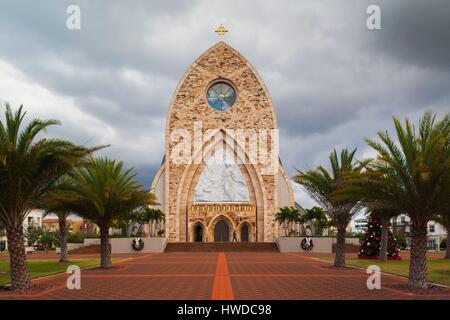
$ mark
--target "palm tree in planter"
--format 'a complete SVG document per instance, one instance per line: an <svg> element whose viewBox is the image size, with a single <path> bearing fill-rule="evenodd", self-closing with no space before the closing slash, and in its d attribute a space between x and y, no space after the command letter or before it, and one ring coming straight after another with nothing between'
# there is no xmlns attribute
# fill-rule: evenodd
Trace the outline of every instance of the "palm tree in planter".
<svg viewBox="0 0 450 320"><path fill-rule="evenodd" d="M26 112L22 112L22 106L14 113L6 103L5 122L0 121L0 223L4 225L7 234L11 273L11 290L31 288L31 283L28 272L24 243L24 234L22 224L25 218L32 209L37 207L41 198L53 190L58 179L86 160L87 156L100 147L88 148L76 145L68 141L56 139L37 138L38 134L45 132L48 127L59 124L57 120L45 120L33 119L23 128L23 122Z"/></svg>
<svg viewBox="0 0 450 320"><path fill-rule="evenodd" d="M130 221L139 224L138 234L142 234L143 224L149 224L149 236L155 237L156 233L156 225L158 222L165 221L165 215L163 211L159 209L151 208L146 208L141 211L136 211L131 214L123 219L121 219L129 223Z"/></svg>
<svg viewBox="0 0 450 320"><path fill-rule="evenodd" d="M299 211L296 207L290 207L286 206L279 209L275 216L275 222L276 220L279 224L283 224L283 228L285 229L286 235L287 237L288 235L288 230L291 229L292 223L298 221L300 216Z"/></svg>
<svg viewBox="0 0 450 320"><path fill-rule="evenodd" d="M144 212L145 213L146 221L149 222L150 226L150 234L153 238L157 236L156 231L156 227L158 222L164 222L165 220L165 215L163 211L159 209L153 208L146 208Z"/></svg>
<svg viewBox="0 0 450 320"><path fill-rule="evenodd" d="M133 168L126 170L123 167L123 162L118 162L105 158L92 158L87 166L77 169L71 177L71 183L67 185L65 191L69 195L66 197L65 208L70 211L97 224L100 230L101 248L101 268L109 268L111 265L111 254L109 240L109 230L113 222L123 217L128 216L133 212L155 203L155 195L144 190L142 185L137 182Z"/></svg>
<svg viewBox="0 0 450 320"><path fill-rule="evenodd" d="M299 223L303 224L307 223L309 221L313 223L315 230L315 232L313 232L313 235L318 236L322 236L323 232L324 229L333 226L333 224L327 217L323 209L319 207L315 206L313 207L305 210L304 214L300 216Z"/></svg>
<svg viewBox="0 0 450 320"><path fill-rule="evenodd" d="M341 188L347 173L359 174L366 163L357 163L354 158L356 149L350 152L346 149L343 149L338 157L337 151L333 150L329 156L331 168L331 172L321 165L315 170L304 172L298 170L298 175L293 179L302 186L309 196L325 209L325 211L334 222L338 230L337 235L336 253L334 264L336 267L345 266L345 235L346 229L353 215L357 213L360 208L357 201L343 201L335 199L334 193Z"/></svg>
<svg viewBox="0 0 450 320"><path fill-rule="evenodd" d="M441 121L436 122L435 116L426 112L419 122L418 131L407 118L403 126L397 118L393 118L398 142L397 144L387 132L377 132L380 142L368 139L366 141L378 154L375 160L368 165L365 173L361 176L347 179L348 186L339 196L349 199L358 199L367 206L387 209L408 214L411 220L412 239L411 244L411 254L409 272L409 289L423 289L428 287L426 276L427 226L428 221L437 215L447 213L450 206L450 115L445 116Z"/></svg>
<svg viewBox="0 0 450 320"><path fill-rule="evenodd" d="M433 220L441 225L445 228L447 232L446 249L445 259L450 259L450 245L449 241L450 235L450 211L449 211L445 214L441 214L431 219Z"/></svg>

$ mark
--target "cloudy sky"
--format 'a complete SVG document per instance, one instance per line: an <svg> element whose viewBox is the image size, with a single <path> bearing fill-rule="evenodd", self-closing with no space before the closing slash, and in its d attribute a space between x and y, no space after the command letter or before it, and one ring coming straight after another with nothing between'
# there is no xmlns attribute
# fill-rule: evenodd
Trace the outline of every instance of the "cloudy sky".
<svg viewBox="0 0 450 320"><path fill-rule="evenodd" d="M165 119L171 95L187 67L202 53L218 40L213 31L221 22L230 30L225 40L249 59L264 80L274 101L279 120L281 157L290 176L295 174L295 168L310 169L326 162L331 148L358 147L358 157L363 158L373 154L364 144L363 137L374 137L377 130L392 130L392 116L417 120L426 109L441 114L450 111L450 4L448 0L330 1L248 1L213 0L193 1L38 1L2 0L0 7L0 103L10 102L13 107L23 104L31 117L61 119L63 126L52 128L50 135L66 138L81 144L112 144L103 154L125 161L128 166L135 166L144 185L148 188L163 156ZM81 30L66 29L67 6L75 4L81 8ZM375 4L381 8L381 30L367 30L367 6ZM314 204L296 187L297 200L306 208Z"/></svg>

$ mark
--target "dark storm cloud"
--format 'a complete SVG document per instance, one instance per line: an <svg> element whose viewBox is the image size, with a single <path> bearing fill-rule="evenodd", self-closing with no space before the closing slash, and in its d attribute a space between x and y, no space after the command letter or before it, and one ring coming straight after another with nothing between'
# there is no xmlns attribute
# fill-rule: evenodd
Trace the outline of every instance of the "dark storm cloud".
<svg viewBox="0 0 450 320"><path fill-rule="evenodd" d="M281 133L281 156L289 175L295 175L294 168L311 169L324 162L332 148L357 147L359 158L372 155L362 139L366 136L373 137L377 130L392 129L391 116L418 118L425 109L442 114L450 109L450 4L446 0L424 1L263 1L217 1L160 1L3 1L0 6L0 101L27 102L33 115L60 118L65 125L51 132L84 144L111 143L111 147L102 153L125 161L138 169L141 181L148 187L161 162L167 108L173 91L186 69L197 57L217 40L212 29L222 22L231 30L225 40L248 58L259 72L268 87L275 104ZM69 4L79 4L82 14L82 29L70 32L65 26L67 16L66 9ZM370 31L366 28L366 7L375 3L381 7L382 30ZM312 202L299 199L307 208Z"/></svg>
<svg viewBox="0 0 450 320"><path fill-rule="evenodd" d="M383 28L385 32L380 33L376 38L373 47L398 60L399 63L405 63L448 71L450 67L450 6L448 0L434 0L430 1L383 1L379 4L383 12Z"/></svg>

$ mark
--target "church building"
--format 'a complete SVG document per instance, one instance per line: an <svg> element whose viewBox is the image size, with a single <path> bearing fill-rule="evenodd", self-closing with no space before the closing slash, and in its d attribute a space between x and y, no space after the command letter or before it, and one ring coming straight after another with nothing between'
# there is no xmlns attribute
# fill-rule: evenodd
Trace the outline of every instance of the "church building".
<svg viewBox="0 0 450 320"><path fill-rule="evenodd" d="M272 242L283 233L274 216L280 207L294 206L294 197L290 180L285 171L278 156L278 133L275 109L267 88L253 66L236 50L221 40L197 58L187 70L176 88L168 109L165 137L165 155L161 165L153 180L150 191L157 195L158 207L166 213L165 234L169 242L227 242L235 240L242 242ZM222 36L227 30L221 25L216 31Z"/></svg>

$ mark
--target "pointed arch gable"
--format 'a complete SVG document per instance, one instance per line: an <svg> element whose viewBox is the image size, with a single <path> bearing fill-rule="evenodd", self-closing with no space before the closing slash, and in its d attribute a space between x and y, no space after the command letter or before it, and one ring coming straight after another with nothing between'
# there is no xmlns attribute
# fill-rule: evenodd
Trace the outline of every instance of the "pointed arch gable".
<svg viewBox="0 0 450 320"><path fill-rule="evenodd" d="M197 70L209 75L208 80L202 84L206 85L210 84L212 80L223 77L225 78L229 77L234 78L238 75L248 72L254 76L257 82L261 87L263 94L267 99L270 114L273 124L273 128L277 128L277 119L272 99L266 85L257 71L249 61L238 51L226 43L224 42L219 42L211 47L198 57L188 68L183 75L176 87L169 105L169 108L166 121L166 136L168 136L170 132L170 126L171 120L174 116L174 109L176 105L176 99L184 92L181 92L189 77L195 76ZM230 59L225 59L228 57L221 57L224 59L216 59L216 66L212 67L209 61L216 51L221 49L225 51L229 51L228 55L233 57ZM223 74L224 67L222 63L230 60L233 65L232 71L226 74ZM207 61L207 67L205 67L205 61ZM166 155L169 150L166 149Z"/></svg>
<svg viewBox="0 0 450 320"><path fill-rule="evenodd" d="M226 214L221 214L216 216L209 222L207 234L210 242L214 240L214 233L216 225L221 221L225 221L228 224L229 228L229 238L231 239L233 231L237 228L232 218L230 217Z"/></svg>
<svg viewBox="0 0 450 320"><path fill-rule="evenodd" d="M242 241L242 228L243 226L247 226L248 230L248 242L253 242L254 236L254 232L252 224L245 220L239 223L236 229L237 231L237 235L239 240Z"/></svg>
<svg viewBox="0 0 450 320"><path fill-rule="evenodd" d="M178 165L171 162L171 154L174 144L170 139L170 135L174 130L182 128L193 134L193 122L202 120L203 132L210 129L264 129L268 130L277 128L277 122L272 100L266 86L258 73L245 57L226 43L220 42L210 48L196 59L186 71L177 86L170 102L166 123L165 170L161 173L165 180L165 211L168 216L169 232L167 232L170 241L184 241L188 236L188 205L192 200L193 191L205 164L189 163ZM275 176L261 175L261 166L257 164L249 164L244 159L241 163L237 163L249 190L250 200L255 206L257 223L256 228L258 235L258 241L272 241L274 232L273 216L276 210L277 198L277 180ZM206 97L206 93L210 85L219 80L229 82L236 90L237 96L235 104L225 111L221 112L209 107ZM245 147L238 146L239 141L232 141L231 146L236 159L248 157ZM211 149L209 145L204 145L205 149Z"/></svg>

